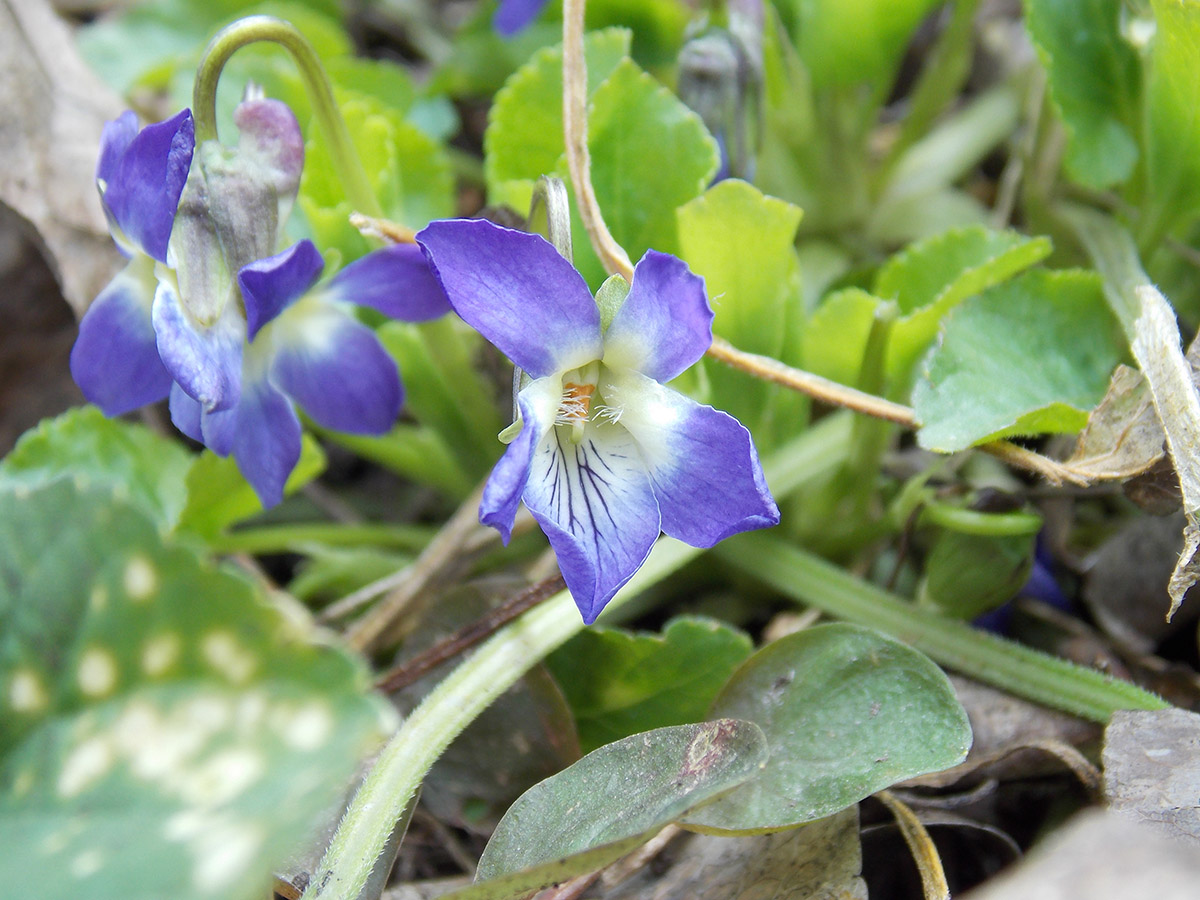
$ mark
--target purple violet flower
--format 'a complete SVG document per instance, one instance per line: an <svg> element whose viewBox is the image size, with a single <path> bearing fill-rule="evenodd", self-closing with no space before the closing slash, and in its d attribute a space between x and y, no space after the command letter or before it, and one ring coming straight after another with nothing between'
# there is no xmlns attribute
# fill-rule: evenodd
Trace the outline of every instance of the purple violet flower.
<svg viewBox="0 0 1200 900"><path fill-rule="evenodd" d="M236 150L210 141L195 149L190 112L138 131L132 112L105 126L96 178L115 239L130 262L88 309L72 352L70 369L85 395L111 417L169 397L172 420L180 430L222 456L232 454L265 506L276 504L299 457L301 432L297 404L322 427L361 434L382 434L392 426L403 398L397 367L370 329L355 319L355 304L412 322L434 318L450 310L442 290L416 245L389 246L352 263L323 285L315 286L325 263L309 240L275 254L278 234L295 198L303 159L303 142L293 115L282 102L257 98L241 103L234 115L242 137Z"/></svg>
<svg viewBox="0 0 1200 900"><path fill-rule="evenodd" d="M157 285L155 274L156 263L166 263L169 239L194 152L194 129L190 110L184 110L168 120L139 129L136 115L131 110L104 126L95 179L113 238L129 261L97 297L81 320L79 336L71 352L70 369L86 398L112 417L165 398L173 382L155 347L151 309Z"/></svg>
<svg viewBox="0 0 1200 900"><path fill-rule="evenodd" d="M702 280L675 257L650 250L636 266L632 286L605 284L596 302L579 273L542 237L506 229L480 219L434 222L416 236L457 314L506 354L526 374L516 399L520 428L488 480L480 510L481 522L496 528L507 542L519 502L524 501L554 546L562 574L586 622L590 624L645 560L660 531L694 546L708 547L735 533L778 523L779 513L766 484L750 433L736 419L663 386L698 360L712 342L712 315Z"/></svg>
<svg viewBox="0 0 1200 900"><path fill-rule="evenodd" d="M500 34L506 37L511 36L523 29L537 17L546 4L548 0L501 0L493 18L493 28Z"/></svg>
<svg viewBox="0 0 1200 900"><path fill-rule="evenodd" d="M266 507L282 500L284 486L301 453L301 425L295 409L297 404L321 427L358 434L382 434L389 430L398 415L404 393L396 366L372 330L355 319L354 305L370 306L389 316L415 321L438 317L449 310L444 294L415 245L395 245L373 252L342 270L327 283L313 288L325 265L316 247L306 239L280 253L244 266L236 275L245 309L244 325L247 341L241 349L240 393L235 404L223 409L207 409L177 384L170 390L171 419L180 430L220 455L232 455Z"/></svg>

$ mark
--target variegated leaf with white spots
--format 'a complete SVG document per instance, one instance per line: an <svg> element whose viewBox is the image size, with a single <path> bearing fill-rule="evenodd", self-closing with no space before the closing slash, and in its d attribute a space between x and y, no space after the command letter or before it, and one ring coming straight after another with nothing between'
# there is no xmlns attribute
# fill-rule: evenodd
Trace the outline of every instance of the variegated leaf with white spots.
<svg viewBox="0 0 1200 900"><path fill-rule="evenodd" d="M391 721L385 707L368 693L365 670L351 655L313 641L307 630L272 607L248 581L205 562L191 547L166 544L152 518L103 489L84 490L65 479L38 489L0 490L0 848L0 893L25 900L261 898L273 865L305 835Z"/></svg>

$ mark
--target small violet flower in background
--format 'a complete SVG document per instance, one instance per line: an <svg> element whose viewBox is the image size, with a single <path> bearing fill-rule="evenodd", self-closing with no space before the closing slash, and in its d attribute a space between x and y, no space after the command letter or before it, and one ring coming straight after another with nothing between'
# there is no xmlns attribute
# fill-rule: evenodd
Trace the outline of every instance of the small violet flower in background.
<svg viewBox="0 0 1200 900"><path fill-rule="evenodd" d="M501 0L493 18L493 28L500 34L506 37L511 36L524 28L535 19L546 5L547 0Z"/></svg>
<svg viewBox="0 0 1200 900"><path fill-rule="evenodd" d="M102 291L84 314L70 360L71 373L87 398L111 417L166 398L173 380L157 353L151 311L157 286L155 265L166 263L169 237L194 153L194 129L190 111L184 110L166 121L138 130L137 115L130 110L104 127L95 179L111 232L121 252L130 262Z"/></svg>
<svg viewBox="0 0 1200 900"><path fill-rule="evenodd" d="M303 140L293 115L282 102L257 98L241 103L234 115L242 138L233 151L211 140L194 150L190 113L138 130L131 112L105 127L97 179L117 243L132 261L102 293L83 318L71 361L72 373L87 398L113 416L168 397L172 420L179 429L221 456L231 455L266 507L280 502L286 480L299 458L301 430L296 403L322 427L362 434L382 434L393 425L403 398L397 367L371 330L354 318L355 303L410 321L434 318L450 309L418 246L400 244L372 252L314 288L325 264L315 246L306 240L276 254L278 234L296 196L303 159Z"/></svg>
<svg viewBox="0 0 1200 900"><path fill-rule="evenodd" d="M507 542L518 505L523 500L550 539L565 581L588 624L644 562L660 531L694 546L708 547L733 534L778 523L779 513L766 484L750 433L732 416L696 402L663 385L696 362L710 345L712 318L702 280L677 258L650 250L637 265L626 297L615 312L608 307L612 279L601 291L599 306L577 271L542 237L501 228L481 219L434 222L416 236L456 312L521 368L529 379L516 397L521 427L488 479L480 510L481 521L498 529Z"/></svg>

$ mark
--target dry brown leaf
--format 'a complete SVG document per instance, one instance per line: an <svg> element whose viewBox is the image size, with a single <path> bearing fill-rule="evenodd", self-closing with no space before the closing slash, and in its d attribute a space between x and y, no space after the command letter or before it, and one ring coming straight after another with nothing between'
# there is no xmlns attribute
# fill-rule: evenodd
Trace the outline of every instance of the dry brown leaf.
<svg viewBox="0 0 1200 900"><path fill-rule="evenodd" d="M665 874L648 869L601 896L606 900L788 900L867 900L866 886L862 879L857 806L827 818L787 831L766 835L734 838L699 835L690 836Z"/></svg>
<svg viewBox="0 0 1200 900"><path fill-rule="evenodd" d="M1113 373L1106 395L1090 415L1086 427L1079 437L1074 453L1064 464L1074 472L1094 480L1114 480L1130 478L1147 471L1166 455L1164 433L1153 404L1143 373L1121 364Z"/></svg>
<svg viewBox="0 0 1200 900"><path fill-rule="evenodd" d="M1184 546L1168 586L1171 603L1167 616L1168 621L1181 604L1186 591L1200 576L1200 523L1197 518L1200 514L1200 398L1195 385L1191 366L1183 355L1175 314L1164 296L1153 285L1143 284L1134 290L1140 311L1135 323L1131 349L1148 382L1156 410L1166 436L1167 446L1179 481L1187 524L1184 530Z"/></svg>
<svg viewBox="0 0 1200 900"><path fill-rule="evenodd" d="M99 81L78 56L69 30L44 0L0 0L0 110L0 202L12 208L33 231L68 301L79 316L122 264L108 232L94 183L94 171L103 123L121 113L120 100Z"/></svg>
<svg viewBox="0 0 1200 900"><path fill-rule="evenodd" d="M1178 478L1166 447L1166 436L1154 406L1149 385L1141 371L1122 365L1115 370L1104 398L1089 416L1088 424L1080 435L1073 455L1063 465L1074 473L1091 481L1125 480L1125 493L1137 505L1154 515L1168 515L1180 508L1182 498ZM1192 383L1200 390L1200 336L1192 341L1185 356L1190 367Z"/></svg>

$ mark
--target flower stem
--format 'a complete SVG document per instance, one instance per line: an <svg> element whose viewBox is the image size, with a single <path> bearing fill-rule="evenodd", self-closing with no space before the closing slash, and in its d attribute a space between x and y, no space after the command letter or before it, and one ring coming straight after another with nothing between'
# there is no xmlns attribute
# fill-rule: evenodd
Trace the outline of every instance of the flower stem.
<svg viewBox="0 0 1200 900"><path fill-rule="evenodd" d="M392 828L431 765L458 734L526 671L584 627L568 591L561 591L501 629L429 694L386 745L351 803L304 896L305 900L356 900ZM824 477L845 455L850 430L847 418L834 414L771 454L763 466L776 496L782 496L813 479ZM659 538L645 564L608 605L604 615L668 576L703 551L667 538Z"/></svg>
<svg viewBox="0 0 1200 900"><path fill-rule="evenodd" d="M740 350L720 337L714 336L713 342L706 355L742 371L807 395L826 404L837 406L913 429L920 427L912 408L856 389L790 366L772 358ZM1082 485L1090 484L1090 480L1058 462L1005 440L998 440L975 448L994 456L1013 466L1040 476L1055 485L1067 482Z"/></svg>
<svg viewBox="0 0 1200 900"><path fill-rule="evenodd" d="M331 157L350 202L359 211L373 217L382 217L382 210L351 140L348 130L336 104L328 77L313 47L293 25L275 17L258 15L242 18L218 32L208 45L197 71L193 94L193 111L197 143L217 139L216 106L217 85L224 66L236 51L251 43L265 41L278 44L292 56L304 81L315 115L329 148Z"/></svg>
<svg viewBox="0 0 1200 900"><path fill-rule="evenodd" d="M918 427L915 415L911 408L787 365L772 358L740 350L722 338L715 336L707 355L732 367L807 395L828 404L842 407L909 428Z"/></svg>
<svg viewBox="0 0 1200 900"><path fill-rule="evenodd" d="M593 247L608 274L620 274L631 283L633 268L628 256L611 235L599 207L590 175L590 159L587 137L587 82L584 46L584 17L586 0L564 0L563 17L563 110L564 136L568 168L581 218Z"/></svg>
<svg viewBox="0 0 1200 900"><path fill-rule="evenodd" d="M878 629L911 645L947 667L1021 697L1098 722L1106 722L1115 711L1125 709L1161 709L1170 706L1160 698L1128 682L1015 643L916 606L776 537L765 533L749 533L726 541L713 550L720 558L768 584L790 598L823 611L839 619Z"/></svg>

